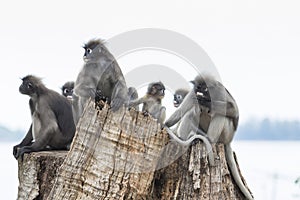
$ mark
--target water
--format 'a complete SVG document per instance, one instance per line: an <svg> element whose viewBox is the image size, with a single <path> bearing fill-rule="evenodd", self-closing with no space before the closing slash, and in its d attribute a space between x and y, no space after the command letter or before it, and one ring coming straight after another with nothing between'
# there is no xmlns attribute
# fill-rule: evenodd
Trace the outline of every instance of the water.
<svg viewBox="0 0 300 200"><path fill-rule="evenodd" d="M300 199L300 183L298 186L294 183L297 178L300 177L300 157L298 153L300 152L300 141L296 142L290 141L286 142L244 141L234 141L232 145L233 150L236 152L241 171L255 197L256 200L291 200ZM0 150L1 154L0 158L1 162L0 167L0 175L1 179L0 184L0 199L10 200L17 198L18 176L17 163L12 154L12 148L17 142L13 143L0 143Z"/></svg>
<svg viewBox="0 0 300 200"><path fill-rule="evenodd" d="M15 143L0 143L0 153L1 151L0 158L0 163L1 161L0 168L0 199L10 200L17 199L18 185L18 164L12 153L13 151L13 146L17 144L17 142L13 142Z"/></svg>
<svg viewBox="0 0 300 200"><path fill-rule="evenodd" d="M256 199L259 200L291 200L300 199L300 184L296 186L295 181L300 175L300 158L298 153L300 150L300 142L298 141L234 141L232 145L233 150L236 152L241 171Z"/></svg>

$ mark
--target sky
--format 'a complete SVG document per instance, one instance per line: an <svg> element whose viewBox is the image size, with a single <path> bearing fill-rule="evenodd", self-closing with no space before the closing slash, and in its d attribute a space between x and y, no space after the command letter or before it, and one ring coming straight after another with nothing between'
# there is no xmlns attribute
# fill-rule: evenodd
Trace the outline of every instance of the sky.
<svg viewBox="0 0 300 200"><path fill-rule="evenodd" d="M90 39L95 38L101 38L108 41L118 35L130 31L145 28L169 30L181 34L195 42L203 49L214 64L225 86L235 98L239 107L241 123L251 120L259 120L267 117L276 120L300 120L300 96L298 87L300 83L299 74L300 58L300 2L295 0L212 0L208 1L194 0L187 1L169 0L159 1L155 0L147 1L134 0L122 1L60 1L56 0L48 1L26 0L28 1L6 1L0 5L0 58L1 71L0 88L2 92L0 107L0 124L14 130L28 130L31 121L28 103L29 97L19 93L18 88L21 83L21 78L29 74L33 74L43 78L43 81L48 88L60 92L60 88L66 81L75 80L83 64L83 52L82 45ZM177 57L168 53L155 50L145 50L132 53L117 59L125 76L134 67L154 64L166 66L172 68L179 73L184 72L183 76L188 80L197 75L189 66ZM167 108L168 115L173 112L171 90L162 102ZM139 96L143 96L143 91L140 87ZM157 75L157 80L162 79L161 75Z"/></svg>

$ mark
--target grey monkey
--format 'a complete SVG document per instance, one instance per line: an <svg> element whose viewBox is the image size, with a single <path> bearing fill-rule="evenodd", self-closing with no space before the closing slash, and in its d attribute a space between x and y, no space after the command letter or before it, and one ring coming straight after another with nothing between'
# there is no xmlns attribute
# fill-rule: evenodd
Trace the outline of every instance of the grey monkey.
<svg viewBox="0 0 300 200"><path fill-rule="evenodd" d="M72 102L72 98L74 87L74 81L70 81L68 82L67 82L63 85L61 89L62 91L62 95L66 97Z"/></svg>
<svg viewBox="0 0 300 200"><path fill-rule="evenodd" d="M166 116L166 109L162 104L161 102L165 95L165 87L162 82L158 81L160 82L153 82L148 85L148 89L147 90L146 95L138 99L129 102L129 107L134 107L140 105L138 104L143 104L142 111L146 114L150 114L153 118L157 119L162 126Z"/></svg>
<svg viewBox="0 0 300 200"><path fill-rule="evenodd" d="M239 115L237 104L232 96L224 86L213 78L208 76L202 76L198 75L193 82L194 86L193 89L190 93L196 94L193 98L187 96L182 104L166 122L167 127L171 126L177 122L178 115L181 113L186 113L186 110L191 108L190 104L195 96L199 105L198 126L199 128L197 132L205 133L211 143L223 143L225 146L225 154L228 165L232 175L236 183L244 195L248 199L254 199L243 183L239 174L235 161L232 150L230 145L232 141L238 125ZM213 156L213 154L208 154L209 157ZM184 133L189 134L189 130ZM211 164L211 160L214 158L209 158Z"/></svg>
<svg viewBox="0 0 300 200"><path fill-rule="evenodd" d="M177 89L174 94L173 97L174 95L173 103L175 108L179 107L185 97L188 93L189 91L186 89Z"/></svg>
<svg viewBox="0 0 300 200"><path fill-rule="evenodd" d="M75 126L73 121L71 104L65 97L56 92L45 87L41 80L35 76L29 75L22 79L22 83L19 88L20 93L30 96L29 104L32 118L32 123L25 137L20 144L13 147L13 154L16 159L23 156L24 153L46 150L68 150L75 133Z"/></svg>
<svg viewBox="0 0 300 200"><path fill-rule="evenodd" d="M183 146L187 146L191 144L195 139L199 139L203 141L206 146L208 154L209 162L212 165L214 165L214 159L212 150L212 146L206 134L203 130L199 129L199 125L201 109L197 101L196 94L193 90L189 91L180 89L175 91L174 98L174 102L176 98L178 101L173 105L178 105L178 109L173 113L165 123L165 127L164 127L170 136L170 137ZM174 129L175 133L169 128L176 124L176 128ZM176 94L180 94L182 95L179 99Z"/></svg>
<svg viewBox="0 0 300 200"><path fill-rule="evenodd" d="M129 102L133 101L137 99L138 99L138 93L135 87L130 87L129 86L128 91ZM133 108L137 111L139 111L139 106L137 105Z"/></svg>
<svg viewBox="0 0 300 200"><path fill-rule="evenodd" d="M105 46L103 41L93 39L83 46L85 52L83 57L84 61L84 65L79 73L75 82L73 97L73 113L75 124L77 124L80 117L81 117L84 107L86 103L89 98L95 99L96 93L101 95L104 97L97 97L100 99L106 99L107 103L109 103L112 111L117 111L122 105L126 105L128 102L128 91L124 77L120 68L117 62L114 57Z"/></svg>

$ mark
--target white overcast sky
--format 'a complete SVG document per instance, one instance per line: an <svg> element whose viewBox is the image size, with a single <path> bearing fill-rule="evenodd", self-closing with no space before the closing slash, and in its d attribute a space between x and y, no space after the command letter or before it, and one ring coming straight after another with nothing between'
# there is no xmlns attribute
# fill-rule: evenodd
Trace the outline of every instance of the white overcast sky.
<svg viewBox="0 0 300 200"><path fill-rule="evenodd" d="M124 32L142 28L158 28L171 30L182 34L193 40L201 46L212 60L217 68L224 84L235 98L239 106L241 123L251 119L261 119L267 117L283 120L300 120L299 68L300 64L300 2L296 0L225 0L193 1L159 0L143 1L139 0L115 1L70 1L37 1L28 0L24 1L9 1L1 2L0 11L0 47L1 83L0 124L12 129L27 129L31 122L28 104L28 96L22 95L17 91L21 82L19 78L28 74L32 74L42 77L46 86L59 92L62 84L67 81L75 79L83 63L82 57L83 53L82 44L92 38L100 38L107 39ZM124 57L124 62L120 61L122 70L127 70L126 62L132 65L151 64L151 59L147 58L144 63L140 56L132 54L128 62ZM173 100L164 98L163 104L170 104ZM152 63L160 64L159 60L155 60L154 55Z"/></svg>

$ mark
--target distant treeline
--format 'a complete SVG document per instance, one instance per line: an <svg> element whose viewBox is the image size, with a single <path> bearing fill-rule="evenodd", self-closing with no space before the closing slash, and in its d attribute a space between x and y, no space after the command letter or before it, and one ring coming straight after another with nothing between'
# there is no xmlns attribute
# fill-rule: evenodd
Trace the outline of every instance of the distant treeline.
<svg viewBox="0 0 300 200"><path fill-rule="evenodd" d="M277 121L266 119L264 119L264 120L256 122L251 122L249 121L239 126L236 134L235 139L240 140L300 140L300 121Z"/></svg>
<svg viewBox="0 0 300 200"><path fill-rule="evenodd" d="M243 124L239 125L235 138L237 140L300 140L300 121L277 121L266 119L258 122L249 121ZM13 141L21 141L25 135L27 131L12 131L0 125L0 142Z"/></svg>

